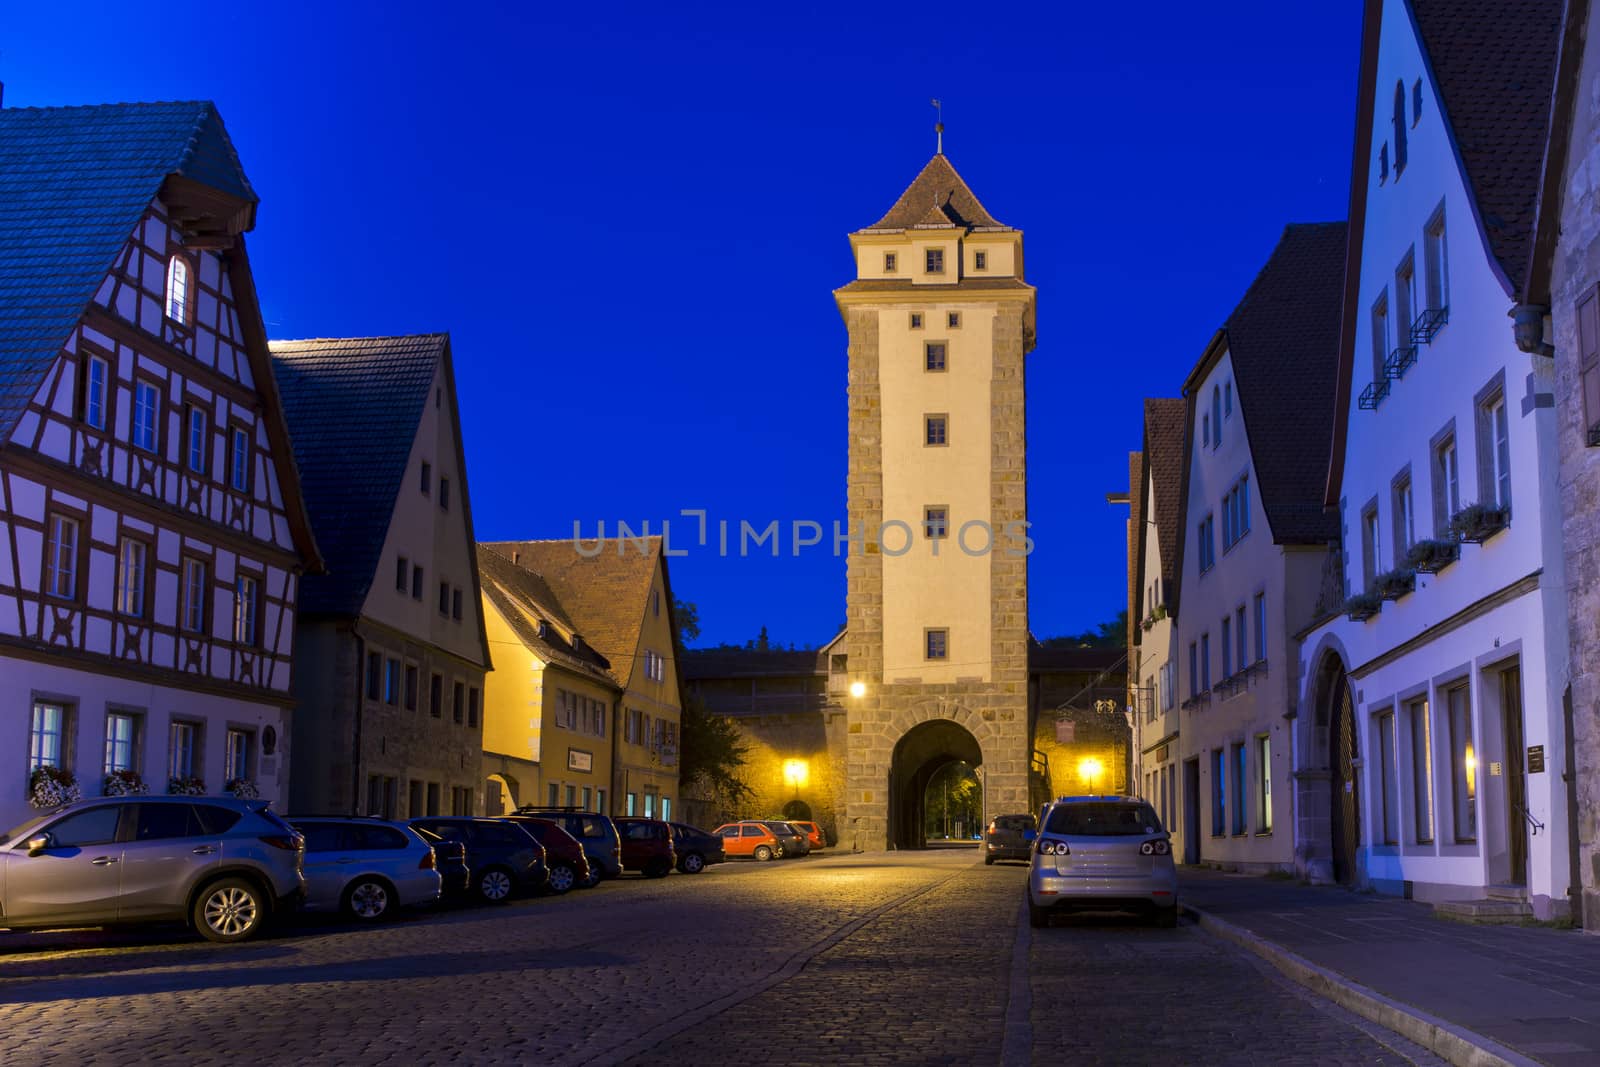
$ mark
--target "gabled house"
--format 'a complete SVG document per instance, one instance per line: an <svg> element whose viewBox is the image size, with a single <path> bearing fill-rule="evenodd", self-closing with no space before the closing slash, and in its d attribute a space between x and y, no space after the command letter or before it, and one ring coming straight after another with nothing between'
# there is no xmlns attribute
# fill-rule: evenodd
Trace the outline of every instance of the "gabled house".
<svg viewBox="0 0 1600 1067"><path fill-rule="evenodd" d="M253 794L281 802L290 772L291 657L300 576L320 566L271 369L244 236L254 225L257 200L214 104L196 102L0 110L0 678L0 751L11 755L0 790L0 821L27 815L32 781L50 777L89 796L122 789Z"/></svg>
<svg viewBox="0 0 1600 1067"><path fill-rule="evenodd" d="M1542 344L1542 316L1525 301L1562 10L1559 0L1507 5L1491 0L1369 0L1365 12L1331 467L1323 501L1340 516L1344 605L1338 614L1307 632L1300 659L1296 761L1303 872L1481 912L1565 914L1571 880L1562 699L1568 671L1566 588L1557 491L1555 376Z"/></svg>
<svg viewBox="0 0 1600 1067"><path fill-rule="evenodd" d="M1183 467L1188 456L1183 398L1153 398L1144 400L1144 429L1138 481L1130 490L1140 503L1134 514L1129 614L1132 634L1128 677L1134 689L1134 778L1173 836L1174 847L1181 847L1182 822L1178 815L1177 767L1180 726L1177 679L1178 659L1174 651L1178 548L1185 524L1181 492Z"/></svg>
<svg viewBox="0 0 1600 1067"><path fill-rule="evenodd" d="M529 795L526 783L517 791L520 802L578 804L587 789L595 789L595 806L610 804L606 813L671 818L679 799L678 751L682 705L670 585L660 537L628 539L516 541L483 543L486 610L501 616L492 625L498 642L510 635L527 650L529 666L541 676L530 685L515 669L490 676L487 739L519 751L487 753L491 768L500 755L522 759L521 774L529 775L530 735L537 733L537 783ZM593 703L606 688L594 674L596 666L610 678L610 720L594 720ZM599 747L609 742L609 783L593 770ZM506 561L533 577L516 579L503 568ZM564 645L577 655L575 659L552 655ZM553 670L557 682L542 673Z"/></svg>
<svg viewBox="0 0 1600 1067"><path fill-rule="evenodd" d="M296 769L290 800L293 811L373 813L389 818L439 814L472 814L483 809L479 797L484 675L492 667L479 600L475 541L449 337L430 335L272 342L271 351L310 513L328 562L327 573L304 582L297 637L295 740L305 759Z"/></svg>
<svg viewBox="0 0 1600 1067"><path fill-rule="evenodd" d="M1183 762L1181 815L1185 859L1247 870L1291 869L1294 861L1295 831L1291 784L1292 726L1286 715L1299 693L1293 663L1296 632L1312 622L1330 540L1337 534L1322 505L1337 353L1346 228L1343 223L1289 225L1263 268L1194 367L1184 386L1187 441L1180 493L1185 520L1175 570L1180 579L1168 599L1177 621L1173 645L1181 691L1178 751Z"/></svg>

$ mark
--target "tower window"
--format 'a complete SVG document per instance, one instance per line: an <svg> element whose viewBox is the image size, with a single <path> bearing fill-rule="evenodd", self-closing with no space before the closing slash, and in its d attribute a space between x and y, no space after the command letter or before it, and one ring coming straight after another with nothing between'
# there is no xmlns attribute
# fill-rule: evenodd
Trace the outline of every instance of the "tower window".
<svg viewBox="0 0 1600 1067"><path fill-rule="evenodd" d="M943 414L925 415L925 444L929 446L944 446L948 444L947 435L947 422L948 416Z"/></svg>
<svg viewBox="0 0 1600 1067"><path fill-rule="evenodd" d="M947 324L949 328L959 328L961 323L959 312L952 311L947 314Z"/></svg>
<svg viewBox="0 0 1600 1067"><path fill-rule="evenodd" d="M924 321L924 317L922 313L911 312L909 318L910 324L910 328L914 330L923 328Z"/></svg>
<svg viewBox="0 0 1600 1067"><path fill-rule="evenodd" d="M987 255L986 251L974 251L974 271L983 271L987 269Z"/></svg>
<svg viewBox="0 0 1600 1067"><path fill-rule="evenodd" d="M948 507L942 506L927 506L924 510L924 523L925 537L931 540L947 538L948 534Z"/></svg>
<svg viewBox="0 0 1600 1067"><path fill-rule="evenodd" d="M885 273L895 273L897 270L897 254L892 252L885 252L883 259L883 269Z"/></svg>
<svg viewBox="0 0 1600 1067"><path fill-rule="evenodd" d="M943 371L947 370L946 358L947 354L946 343L942 341L934 342L925 342L925 370L930 371Z"/></svg>
<svg viewBox="0 0 1600 1067"><path fill-rule="evenodd" d="M925 269L927 273L944 273L944 250L940 248L930 248L925 251Z"/></svg>
<svg viewBox="0 0 1600 1067"><path fill-rule="evenodd" d="M948 631L944 629L927 629L925 633L925 657L929 660L948 660Z"/></svg>

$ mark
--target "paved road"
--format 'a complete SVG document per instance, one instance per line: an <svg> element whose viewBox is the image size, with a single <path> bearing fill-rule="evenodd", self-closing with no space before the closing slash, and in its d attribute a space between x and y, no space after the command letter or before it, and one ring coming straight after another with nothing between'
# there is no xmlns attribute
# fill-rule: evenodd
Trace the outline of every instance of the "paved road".
<svg viewBox="0 0 1600 1067"><path fill-rule="evenodd" d="M1037 932L1019 920L1024 868L976 864L971 851L814 857L770 864L731 863L697 876L647 882L634 876L579 894L415 917L374 929L310 923L242 947L212 947L175 932L0 935L0 1031L6 1063L174 1063L225 1057L253 1061L646 1063L748 1059L757 1063L1434 1063L1425 1055L1292 987L1253 960L1189 925L1162 931L1129 921L1071 919Z"/></svg>

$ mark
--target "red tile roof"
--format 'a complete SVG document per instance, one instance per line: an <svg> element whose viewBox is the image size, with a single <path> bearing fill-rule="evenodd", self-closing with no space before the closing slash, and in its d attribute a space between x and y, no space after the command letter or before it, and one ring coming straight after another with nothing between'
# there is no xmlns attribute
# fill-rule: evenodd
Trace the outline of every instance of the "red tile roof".
<svg viewBox="0 0 1600 1067"><path fill-rule="evenodd" d="M937 154L926 165L886 214L865 231L893 231L924 228L971 228L997 230L1011 229L990 216L944 154Z"/></svg>

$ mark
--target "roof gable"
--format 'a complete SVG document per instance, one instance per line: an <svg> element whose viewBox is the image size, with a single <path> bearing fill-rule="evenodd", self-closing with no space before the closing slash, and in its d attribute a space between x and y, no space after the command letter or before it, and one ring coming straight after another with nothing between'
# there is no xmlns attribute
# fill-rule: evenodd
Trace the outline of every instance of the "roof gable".
<svg viewBox="0 0 1600 1067"><path fill-rule="evenodd" d="M1007 230L1012 229L993 218L981 204L943 153L934 155L886 214L863 232L957 227L985 230Z"/></svg>
<svg viewBox="0 0 1600 1067"><path fill-rule="evenodd" d="M484 596L506 621L519 640L539 658L609 685L615 685L608 660L584 641L568 640L576 628L555 594L539 574L516 564L498 548L485 545L477 555L481 589Z"/></svg>
<svg viewBox="0 0 1600 1067"><path fill-rule="evenodd" d="M1180 575L1179 562L1179 541L1184 527L1182 477L1188 454L1185 427L1185 401L1180 398L1147 398L1144 403L1145 418L1143 452L1145 459L1145 474L1154 497L1154 521L1157 527L1157 542L1161 557L1161 577L1165 600L1176 603ZM1139 544L1142 571L1145 540L1141 532Z"/></svg>

